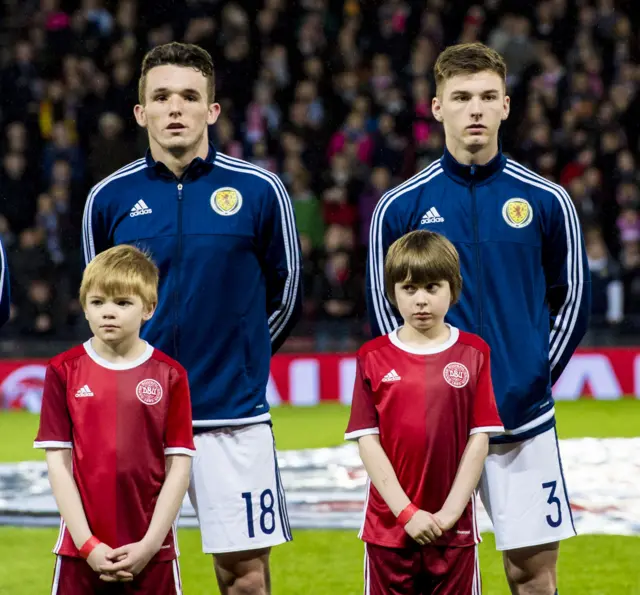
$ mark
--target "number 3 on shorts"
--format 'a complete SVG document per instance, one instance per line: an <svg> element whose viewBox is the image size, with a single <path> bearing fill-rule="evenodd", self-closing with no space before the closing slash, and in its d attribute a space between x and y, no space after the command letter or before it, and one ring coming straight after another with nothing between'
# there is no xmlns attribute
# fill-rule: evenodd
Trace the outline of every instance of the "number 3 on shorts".
<svg viewBox="0 0 640 595"><path fill-rule="evenodd" d="M264 534L270 535L274 532L276 525L274 507L275 502L273 492L269 489L265 489L260 496L260 506L261 510L260 519L260 528ZM251 539L255 537L252 496L251 492L246 492L241 494L242 498L245 499L248 529L248 534Z"/></svg>
<svg viewBox="0 0 640 595"><path fill-rule="evenodd" d="M557 508L557 519L553 519L551 515L546 515L547 522L550 526L554 528L559 527L562 523L562 514L561 503L559 499L555 494L557 486L557 481L550 481L542 484L542 489L550 489L548 500L547 498L547 503L551 505L555 505Z"/></svg>

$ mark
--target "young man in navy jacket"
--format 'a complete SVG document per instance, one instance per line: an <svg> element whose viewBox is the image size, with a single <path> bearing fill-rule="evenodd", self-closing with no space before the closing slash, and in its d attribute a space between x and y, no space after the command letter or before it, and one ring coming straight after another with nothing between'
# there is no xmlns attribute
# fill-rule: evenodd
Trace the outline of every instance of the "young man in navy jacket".
<svg viewBox="0 0 640 595"><path fill-rule="evenodd" d="M502 154L498 140L499 125L509 116L510 99L506 94L506 65L499 54L480 43L453 45L440 54L435 66L436 94L432 102L433 116L444 125L446 148L442 158L380 198L371 223L367 279L368 310L374 335L390 333L400 324L400 317L384 295L383 264L387 248L409 230L424 229L442 233L452 241L460 254L463 288L459 303L449 311L447 321L465 331L475 333L485 339L492 350L492 375L499 412L507 434L492 440L479 491L494 525L497 548L504 552L505 572L514 595L552 595L557 592L556 570L559 542L575 534L558 446L551 389L587 329L590 295L590 280L582 234L574 205L566 191Z"/></svg>
<svg viewBox="0 0 640 595"><path fill-rule="evenodd" d="M186 367L190 381L196 449L189 494L199 519L204 553L214 553L216 575L223 594L269 594L269 548L292 539L278 468L266 394L270 357L287 337L301 310L301 264L299 244L291 201L281 181L272 173L216 151L208 140L208 126L216 122L221 108L214 100L214 71L210 55L198 46L174 43L154 48L144 58L139 86L139 102L134 111L138 124L147 129L150 147L145 157L124 167L96 185L88 195L83 222L83 248L87 264L98 252L117 244L130 243L148 251L160 269L159 302L155 317L143 327L142 337Z"/></svg>

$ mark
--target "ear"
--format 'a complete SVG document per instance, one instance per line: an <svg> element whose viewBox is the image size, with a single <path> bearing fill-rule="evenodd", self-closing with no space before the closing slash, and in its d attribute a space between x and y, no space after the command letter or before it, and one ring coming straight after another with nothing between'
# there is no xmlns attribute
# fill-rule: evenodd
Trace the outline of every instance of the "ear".
<svg viewBox="0 0 640 595"><path fill-rule="evenodd" d="M503 121L507 119L510 113L510 97L507 95L505 95L503 103L503 111L501 119Z"/></svg>
<svg viewBox="0 0 640 595"><path fill-rule="evenodd" d="M208 106L207 121L207 125L211 125L215 124L219 116L221 111L221 107L219 103L213 103Z"/></svg>
<svg viewBox="0 0 640 595"><path fill-rule="evenodd" d="M443 122L442 109L442 105L437 95L432 98L432 113L437 122Z"/></svg>
<svg viewBox="0 0 640 595"><path fill-rule="evenodd" d="M154 303L147 308L143 311L142 316L143 322L145 322L151 319L155 312L157 305L158 304Z"/></svg>
<svg viewBox="0 0 640 595"><path fill-rule="evenodd" d="M134 108L134 115L137 122L140 127L145 128L147 127L147 121L145 107L140 104L136 104Z"/></svg>

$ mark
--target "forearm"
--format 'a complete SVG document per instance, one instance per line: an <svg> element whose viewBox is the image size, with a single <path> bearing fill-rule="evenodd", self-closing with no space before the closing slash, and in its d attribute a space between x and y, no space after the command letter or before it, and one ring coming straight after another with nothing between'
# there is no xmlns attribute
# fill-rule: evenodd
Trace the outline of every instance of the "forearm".
<svg viewBox="0 0 640 595"><path fill-rule="evenodd" d="M61 449L59 450L47 450L46 457L49 481L60 513L76 547L79 549L92 535L84 510L79 491L72 472L72 454L70 449Z"/></svg>
<svg viewBox="0 0 640 595"><path fill-rule="evenodd" d="M144 538L148 542L156 549L160 548L178 514L189 484L191 465L191 457L184 455L172 455L167 458L167 472L165 481L158 497L150 525Z"/></svg>
<svg viewBox="0 0 640 595"><path fill-rule="evenodd" d="M359 453L370 479L392 512L396 517L411 501L400 484L393 468L383 448L377 435L362 436L358 441Z"/></svg>
<svg viewBox="0 0 640 595"><path fill-rule="evenodd" d="M470 436L457 471L453 485L441 510L448 512L457 519L461 516L471 497L478 483L482 473L484 463L488 452L489 438L487 433L478 433Z"/></svg>

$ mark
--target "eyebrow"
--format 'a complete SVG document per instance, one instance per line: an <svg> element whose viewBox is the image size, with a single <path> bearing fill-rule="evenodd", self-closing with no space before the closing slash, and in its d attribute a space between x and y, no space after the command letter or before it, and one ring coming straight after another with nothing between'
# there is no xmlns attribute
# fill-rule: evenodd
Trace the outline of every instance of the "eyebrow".
<svg viewBox="0 0 640 595"><path fill-rule="evenodd" d="M162 93L169 93L174 92L173 90L168 88L163 87L161 88L157 88L152 91L152 95L156 95ZM200 95L200 93L197 89L189 88L188 88L178 91L183 94L188 93L199 95Z"/></svg>
<svg viewBox="0 0 640 595"><path fill-rule="evenodd" d="M469 91L465 90L456 90L451 93L453 95L457 95L461 94L468 95L473 94ZM499 90L495 89L490 89L486 90L482 90L481 94L484 95L492 93L499 93Z"/></svg>

